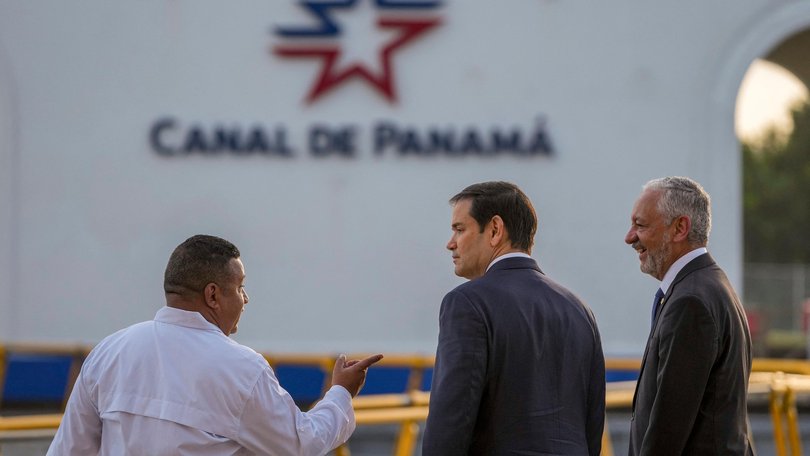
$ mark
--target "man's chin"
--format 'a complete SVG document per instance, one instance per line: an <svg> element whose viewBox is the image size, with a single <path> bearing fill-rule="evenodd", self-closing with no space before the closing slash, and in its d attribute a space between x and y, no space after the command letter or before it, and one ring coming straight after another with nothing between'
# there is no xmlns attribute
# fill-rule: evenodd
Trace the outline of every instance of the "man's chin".
<svg viewBox="0 0 810 456"><path fill-rule="evenodd" d="M663 279L664 274L662 273L657 269L653 267L643 265L642 264L641 269L642 272L651 276L659 281Z"/></svg>

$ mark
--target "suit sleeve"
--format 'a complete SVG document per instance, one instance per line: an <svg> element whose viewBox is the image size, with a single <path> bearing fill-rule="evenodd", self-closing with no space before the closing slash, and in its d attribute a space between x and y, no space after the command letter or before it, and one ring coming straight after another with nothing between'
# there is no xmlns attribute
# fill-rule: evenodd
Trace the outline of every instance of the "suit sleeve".
<svg viewBox="0 0 810 456"><path fill-rule="evenodd" d="M441 304L439 337L429 410L423 441L422 455L426 456L439 455L444 456L468 454L474 430L483 389L487 363L487 339L484 321L477 308L461 292L453 291L447 294Z"/></svg>
<svg viewBox="0 0 810 456"><path fill-rule="evenodd" d="M594 333L594 345L592 366L590 376L591 381L588 393L588 410L586 430L589 452L590 456L600 456L602 447L602 439L605 422L605 393L606 387L605 380L605 366L600 334L594 316L589 312L589 315Z"/></svg>
<svg viewBox="0 0 810 456"><path fill-rule="evenodd" d="M703 397L710 372L717 356L718 347L717 330L714 320L704 303L694 296L686 296L668 303L666 312L662 314L658 352L660 361L657 376L657 392L651 411L648 429L643 440L641 454L660 455L681 455L694 424Z"/></svg>

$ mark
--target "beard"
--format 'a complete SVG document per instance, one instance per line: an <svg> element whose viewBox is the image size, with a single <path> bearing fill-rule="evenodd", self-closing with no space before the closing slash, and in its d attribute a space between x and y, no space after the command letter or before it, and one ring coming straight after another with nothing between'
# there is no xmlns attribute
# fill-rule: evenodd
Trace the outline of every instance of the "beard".
<svg viewBox="0 0 810 456"><path fill-rule="evenodd" d="M667 258L669 258L672 250L670 242L672 238L666 233L665 233L662 240L661 247L656 250L647 249L647 257L645 261L641 263L641 271L661 280L666 272L664 269Z"/></svg>

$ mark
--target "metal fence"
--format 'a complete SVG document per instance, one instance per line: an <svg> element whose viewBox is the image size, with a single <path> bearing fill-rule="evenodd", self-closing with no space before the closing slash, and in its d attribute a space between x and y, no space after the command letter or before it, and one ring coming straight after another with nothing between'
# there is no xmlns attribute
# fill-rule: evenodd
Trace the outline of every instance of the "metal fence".
<svg viewBox="0 0 810 456"><path fill-rule="evenodd" d="M802 357L806 356L807 339L806 335L810 320L810 265L802 264L784 264L748 263L744 265L743 301L748 315L755 346L759 356L785 356Z"/></svg>

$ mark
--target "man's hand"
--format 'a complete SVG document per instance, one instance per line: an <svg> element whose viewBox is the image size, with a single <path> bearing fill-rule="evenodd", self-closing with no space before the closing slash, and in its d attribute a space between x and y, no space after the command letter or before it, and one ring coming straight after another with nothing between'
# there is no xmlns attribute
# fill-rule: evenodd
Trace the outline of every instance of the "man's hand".
<svg viewBox="0 0 810 456"><path fill-rule="evenodd" d="M367 368L382 359L384 355L380 354L371 356L362 360L346 360L346 355L341 354L337 359L333 370L332 379L332 384L343 386L353 397L357 395L365 382Z"/></svg>

